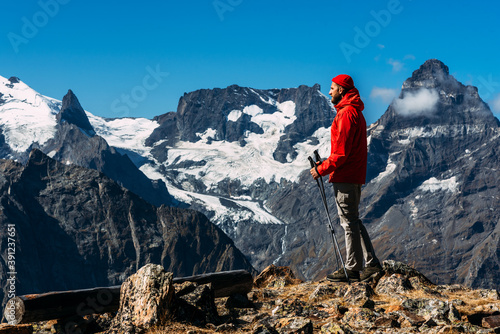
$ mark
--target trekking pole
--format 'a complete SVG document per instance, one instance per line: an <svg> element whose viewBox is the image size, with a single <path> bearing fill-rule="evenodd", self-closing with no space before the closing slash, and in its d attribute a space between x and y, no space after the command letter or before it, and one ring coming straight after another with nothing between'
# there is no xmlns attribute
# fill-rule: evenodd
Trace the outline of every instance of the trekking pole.
<svg viewBox="0 0 500 334"><path fill-rule="evenodd" d="M323 182L321 175L320 174L321 183L317 178L316 180L322 199L327 216L330 230L335 249L339 256L345 276L346 276L347 282L350 282L349 277L347 273L343 259L337 239L335 233L333 225L329 213ZM312 168L316 168L317 170L317 165L311 157L308 157ZM316 159L321 165L321 159L317 150L315 150L314 153Z"/></svg>

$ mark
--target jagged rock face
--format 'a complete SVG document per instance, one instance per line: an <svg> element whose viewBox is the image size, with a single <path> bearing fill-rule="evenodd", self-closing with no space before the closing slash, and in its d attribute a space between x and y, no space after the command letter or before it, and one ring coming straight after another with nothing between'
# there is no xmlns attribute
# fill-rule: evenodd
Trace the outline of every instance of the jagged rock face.
<svg viewBox="0 0 500 334"><path fill-rule="evenodd" d="M77 98L70 89L67 94L63 98L61 110L56 117L59 124L65 122L76 125L90 136L92 136L96 134Z"/></svg>
<svg viewBox="0 0 500 334"><path fill-rule="evenodd" d="M173 205L177 202L172 199L163 181L160 180L156 181L151 180L140 171L134 164L127 155L122 155L114 148L109 146L105 139L99 136L94 136L90 137L73 124L63 123L58 126L58 131L54 139L48 141L43 150L45 152L49 152L53 158L67 164L73 164L84 167L94 169L103 173L123 186L141 197L156 206L167 205Z"/></svg>
<svg viewBox="0 0 500 334"><path fill-rule="evenodd" d="M241 111L250 106L254 109L261 108L264 115L271 115L280 111L280 103L292 101L295 106L294 116L297 118L287 126L273 154L276 161L287 162L287 155L291 153L292 160L297 155L293 146L299 141L312 135L319 127L328 126L331 122L331 106L325 98L318 92L320 88L318 84L312 87L302 86L297 88L262 90L241 87L234 85L223 89L205 89L185 94L180 100L176 114L167 114L158 118L161 126L155 130L147 142L149 146L160 140L176 138L186 141L195 142L201 139L200 135L210 129L215 130L211 140L220 141L239 142L244 147L248 133L263 134L264 130L256 123L252 121L252 112L242 113Z"/></svg>
<svg viewBox="0 0 500 334"><path fill-rule="evenodd" d="M0 162L0 225L14 224L16 229L16 256L23 261L16 261L16 270L18 274L17 295L102 286L116 285L147 263L159 264L177 276L187 276L201 273L237 269L253 270L252 266L224 233L199 212L177 208L155 207L97 171L72 165L68 166L51 159L38 150L33 150L25 167L8 159ZM8 270L3 256L0 261L0 278L5 281ZM0 251L4 254L7 248L7 238L1 238Z"/></svg>
<svg viewBox="0 0 500 334"><path fill-rule="evenodd" d="M61 110L57 115L58 124L56 136L43 147L43 151L49 153L56 160L98 170L117 182L124 187L137 194L152 204L158 206L163 204L172 205L176 203L169 194L165 184L161 181L153 181L147 178L134 164L127 155L120 154L100 136L95 136L95 132L78 100L71 90L63 99Z"/></svg>
<svg viewBox="0 0 500 334"><path fill-rule="evenodd" d="M437 59L431 59L426 62L417 70L413 72L412 77L404 82L399 97L391 104L386 112L375 125L379 127L383 127L385 131L400 130L406 128L432 126L436 125L457 126L467 125L480 127L486 124L498 125L499 121L495 118L487 106L480 98L476 87L463 85L450 75L448 67Z"/></svg>

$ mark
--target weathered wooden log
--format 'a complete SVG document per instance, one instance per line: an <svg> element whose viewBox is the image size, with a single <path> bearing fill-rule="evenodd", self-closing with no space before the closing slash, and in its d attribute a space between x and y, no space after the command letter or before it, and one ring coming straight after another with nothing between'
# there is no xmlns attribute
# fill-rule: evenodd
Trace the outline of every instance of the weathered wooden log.
<svg viewBox="0 0 500 334"><path fill-rule="evenodd" d="M11 324L21 324L63 318L77 315L82 316L117 311L119 306L120 292L120 286L112 286L112 287L77 290L69 291L51 292L39 294L33 294L14 297L7 302L4 312L5 319Z"/></svg>
<svg viewBox="0 0 500 334"><path fill-rule="evenodd" d="M115 312L119 309L120 291L121 285L116 286L69 291L51 292L40 294L33 294L15 297L9 300L6 305L4 312L5 319L11 324L21 324L69 317L74 316L83 316L91 314L99 314L109 312ZM172 279L174 284L182 283L188 281L200 284L204 284L211 283L215 297L225 297L235 294L245 294L251 291L253 284L253 279L250 273L244 270L231 271L212 273Z"/></svg>
<svg viewBox="0 0 500 334"><path fill-rule="evenodd" d="M227 297L234 294L242 294L244 295L251 291L253 286L253 277L247 270L235 270L234 271L230 271L215 273L210 273L180 278L174 278L172 283L177 284L189 281L190 282L194 282L198 284L204 284L211 283L216 298L223 297Z"/></svg>

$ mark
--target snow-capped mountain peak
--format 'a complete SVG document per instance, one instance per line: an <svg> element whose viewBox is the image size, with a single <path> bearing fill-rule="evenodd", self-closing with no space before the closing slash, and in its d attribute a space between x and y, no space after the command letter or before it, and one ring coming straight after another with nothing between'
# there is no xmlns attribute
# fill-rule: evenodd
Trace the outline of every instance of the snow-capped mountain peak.
<svg viewBox="0 0 500 334"><path fill-rule="evenodd" d="M18 79L14 77L7 79L0 76L0 122L3 126L3 133L5 141L13 152L13 159L17 153L22 153L27 151L34 142L40 145L44 144L55 135L57 122L56 117L61 105L61 101L44 96L40 94Z"/></svg>

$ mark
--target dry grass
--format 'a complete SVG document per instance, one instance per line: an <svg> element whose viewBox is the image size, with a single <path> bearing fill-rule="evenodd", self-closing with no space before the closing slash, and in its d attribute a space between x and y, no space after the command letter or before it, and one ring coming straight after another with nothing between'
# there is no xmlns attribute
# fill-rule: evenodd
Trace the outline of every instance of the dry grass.
<svg viewBox="0 0 500 334"><path fill-rule="evenodd" d="M146 332L146 334L175 334L180 333L184 334L188 333L197 334L214 333L214 329L203 329L192 325L180 323L179 322L169 321L164 326L158 327L153 328Z"/></svg>

